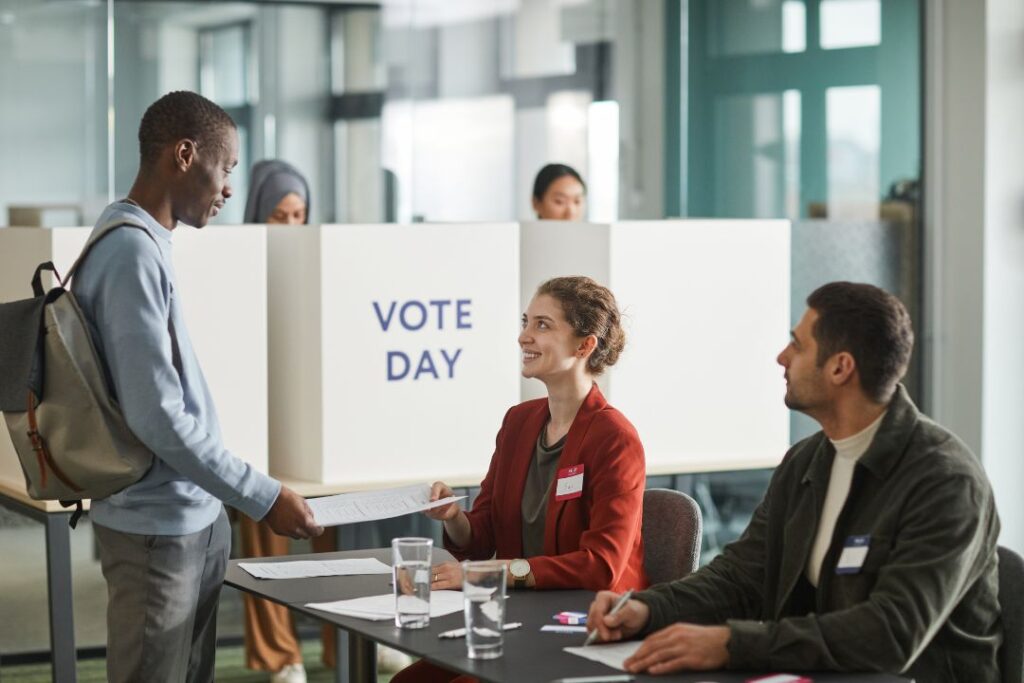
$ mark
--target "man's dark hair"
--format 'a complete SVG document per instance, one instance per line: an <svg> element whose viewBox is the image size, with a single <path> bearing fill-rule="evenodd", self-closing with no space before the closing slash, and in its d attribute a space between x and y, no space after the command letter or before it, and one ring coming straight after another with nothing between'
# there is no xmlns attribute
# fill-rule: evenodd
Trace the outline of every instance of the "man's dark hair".
<svg viewBox="0 0 1024 683"><path fill-rule="evenodd" d="M818 346L817 363L820 368L833 354L845 351L853 355L863 391L874 401L884 403L890 399L907 369L913 346L913 331L909 315L901 300L874 285L846 282L833 282L818 288L807 299L807 305L818 313L818 318L813 328L813 334Z"/></svg>
<svg viewBox="0 0 1024 683"><path fill-rule="evenodd" d="M199 94L188 91L175 91L166 94L151 105L143 115L138 134L140 147L141 166L146 167L156 161L161 151L165 146L186 138L193 140L201 147L221 143L224 131L236 128L236 124L221 107Z"/></svg>

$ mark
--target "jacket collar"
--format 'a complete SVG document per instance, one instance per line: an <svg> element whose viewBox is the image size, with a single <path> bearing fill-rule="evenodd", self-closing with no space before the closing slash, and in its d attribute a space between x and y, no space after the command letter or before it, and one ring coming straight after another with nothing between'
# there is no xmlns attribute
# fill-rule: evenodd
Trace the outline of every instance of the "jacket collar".
<svg viewBox="0 0 1024 683"><path fill-rule="evenodd" d="M904 386L900 384L890 402L885 416L874 439L860 461L865 468L880 479L885 479L897 464L899 457L904 451L921 417L919 410L910 398Z"/></svg>
<svg viewBox="0 0 1024 683"><path fill-rule="evenodd" d="M882 479L886 478L896 465L921 417L919 410L910 398L903 384L899 384L888 406L877 433L868 448L858 462L876 477ZM820 431L818 435L820 440L813 459L804 476L802 481L827 486L835 450L831 443Z"/></svg>
<svg viewBox="0 0 1024 683"><path fill-rule="evenodd" d="M550 417L548 401L542 399L525 419L516 440L515 459L511 470L510 491L517 494L515 500L521 501L530 465L534 456L538 436ZM595 382L579 409L570 427L559 461L558 470L577 464L584 458L581 448L587 432L596 415L609 405ZM553 489L546 516L545 531L545 554L557 554L548 550L554 545L558 514L565 502L555 501ZM522 518L520 505L510 506L506 520L521 555Z"/></svg>

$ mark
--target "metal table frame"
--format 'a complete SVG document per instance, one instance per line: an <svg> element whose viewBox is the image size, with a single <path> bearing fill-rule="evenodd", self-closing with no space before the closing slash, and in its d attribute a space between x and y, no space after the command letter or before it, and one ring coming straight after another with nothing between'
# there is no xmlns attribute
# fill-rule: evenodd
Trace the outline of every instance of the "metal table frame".
<svg viewBox="0 0 1024 683"><path fill-rule="evenodd" d="M0 486L0 505L16 513L43 524L45 532L48 608L52 675L54 681L73 683L77 680L76 662L77 656L75 644L69 522L73 510L50 510L42 503L32 504L12 495L6 487Z"/></svg>

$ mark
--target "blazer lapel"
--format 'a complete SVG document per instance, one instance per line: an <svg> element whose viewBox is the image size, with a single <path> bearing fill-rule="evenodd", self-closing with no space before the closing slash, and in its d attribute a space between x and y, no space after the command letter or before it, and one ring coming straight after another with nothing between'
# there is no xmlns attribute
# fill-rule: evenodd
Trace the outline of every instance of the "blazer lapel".
<svg viewBox="0 0 1024 683"><path fill-rule="evenodd" d="M607 402L595 382L577 413L569 430L558 464L558 471L582 462L587 454L583 453L582 446L588 431L598 412L607 406ZM563 508L569 501L556 501L557 475L556 471L556 479L551 489L545 521L545 531L544 546L546 555L555 555L565 552L566 548L559 548L558 529L559 521ZM584 469L584 495L587 490L589 473Z"/></svg>
<svg viewBox="0 0 1024 683"><path fill-rule="evenodd" d="M538 408L525 418L515 438L514 454L510 465L505 500L515 501L515 505L504 505L501 513L505 519L505 528L509 529L508 541L515 550L509 556L513 558L522 557L522 501L526 480L531 462L534 456L537 439L549 417L549 410L547 401L538 402ZM503 556L499 549L499 557Z"/></svg>

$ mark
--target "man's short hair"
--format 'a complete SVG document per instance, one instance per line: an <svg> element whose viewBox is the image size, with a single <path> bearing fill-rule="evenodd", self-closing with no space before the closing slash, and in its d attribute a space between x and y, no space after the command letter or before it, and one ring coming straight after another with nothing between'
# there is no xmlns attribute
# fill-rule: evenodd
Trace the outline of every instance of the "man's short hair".
<svg viewBox="0 0 1024 683"><path fill-rule="evenodd" d="M908 367L914 339L910 317L903 303L896 297L873 285L847 282L833 282L818 288L807 299L807 305L818 313L818 318L813 328L813 334L818 346L817 363L820 368L834 354L845 351L851 354L855 361L862 389L874 402L885 403L890 399Z"/></svg>
<svg viewBox="0 0 1024 683"><path fill-rule="evenodd" d="M148 108L142 118L138 132L141 163L143 167L150 165L158 159L161 151L165 146L187 138L202 146L221 143L223 131L236 128L236 124L222 108L205 97L190 91L174 91L162 96Z"/></svg>

